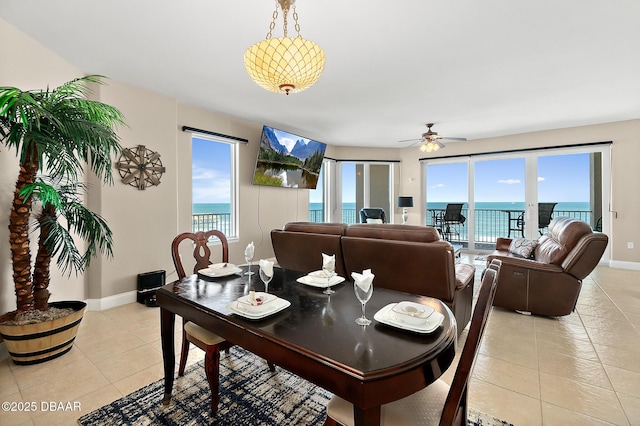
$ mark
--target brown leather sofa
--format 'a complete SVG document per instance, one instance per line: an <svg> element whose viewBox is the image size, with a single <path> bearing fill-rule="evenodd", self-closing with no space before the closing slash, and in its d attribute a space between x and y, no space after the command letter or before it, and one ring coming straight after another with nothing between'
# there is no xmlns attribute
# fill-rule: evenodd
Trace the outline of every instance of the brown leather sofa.
<svg viewBox="0 0 640 426"><path fill-rule="evenodd" d="M581 288L582 280L593 270L600 260L608 243L607 235L593 232L587 223L575 219L559 217L552 220L548 229L548 233L539 238L533 254L533 259L523 258L509 251L513 239L505 238L498 238L495 252L488 256L488 264L493 259L500 259L502 264L494 306L548 316L561 316L569 314L574 310Z"/></svg>
<svg viewBox="0 0 640 426"><path fill-rule="evenodd" d="M438 298L448 305L456 317L459 333L463 330L471 317L475 266L455 263L453 246L448 242L441 239L434 227L384 224L320 224L295 222L285 225L284 230L272 230L271 235L275 254L279 264L284 268L307 272L319 269L321 262L319 253L324 252L317 245L321 240L320 233L327 230L334 239L342 228L343 234L340 238L340 250L333 246L336 254L336 264L339 265L338 252L341 256L344 273L338 273L350 280L351 272L359 272L370 268L375 275L374 286L391 289Z"/></svg>
<svg viewBox="0 0 640 426"><path fill-rule="evenodd" d="M273 249L279 265L283 268L307 273L322 269L322 253L336 255L336 273L341 276L346 276L342 252L341 239L349 225L342 223L291 222L286 224L282 230L276 229L271 231Z"/></svg>

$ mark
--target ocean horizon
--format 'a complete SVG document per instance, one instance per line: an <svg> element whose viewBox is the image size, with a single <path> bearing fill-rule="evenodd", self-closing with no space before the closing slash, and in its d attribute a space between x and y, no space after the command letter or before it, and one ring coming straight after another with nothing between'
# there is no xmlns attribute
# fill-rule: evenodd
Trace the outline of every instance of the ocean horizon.
<svg viewBox="0 0 640 426"><path fill-rule="evenodd" d="M193 214L215 214L230 213L230 203L194 203L192 208ZM475 202L476 209L487 210L525 210L525 202ZM590 211L590 202L560 202L556 205L555 210L560 211ZM435 202L431 203L427 203L427 209L431 210L444 209L449 202ZM352 210L356 209L356 202L341 203L344 210ZM322 210L323 203L309 203L309 210ZM468 204L464 203L463 209L468 209ZM455 201L451 201L453 204Z"/></svg>

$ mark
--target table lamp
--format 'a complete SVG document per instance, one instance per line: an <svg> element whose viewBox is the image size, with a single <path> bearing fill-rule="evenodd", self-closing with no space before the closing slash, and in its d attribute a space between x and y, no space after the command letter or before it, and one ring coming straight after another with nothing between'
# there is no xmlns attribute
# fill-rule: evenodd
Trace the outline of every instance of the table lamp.
<svg viewBox="0 0 640 426"><path fill-rule="evenodd" d="M398 196L397 201L397 207L403 209L402 212L402 224L406 224L407 220L407 208L409 207L413 207L413 197L411 196Z"/></svg>

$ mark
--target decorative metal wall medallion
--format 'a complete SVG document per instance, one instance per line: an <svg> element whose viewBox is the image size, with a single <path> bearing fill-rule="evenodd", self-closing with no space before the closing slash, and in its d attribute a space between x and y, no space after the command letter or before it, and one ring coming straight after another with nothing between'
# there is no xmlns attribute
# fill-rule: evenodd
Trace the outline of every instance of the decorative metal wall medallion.
<svg viewBox="0 0 640 426"><path fill-rule="evenodd" d="M130 148L124 148L118 161L115 165L119 172L123 183L136 187L140 190L144 190L149 185L159 185L161 176L166 170L160 159L160 154L147 149L143 144L136 147Z"/></svg>

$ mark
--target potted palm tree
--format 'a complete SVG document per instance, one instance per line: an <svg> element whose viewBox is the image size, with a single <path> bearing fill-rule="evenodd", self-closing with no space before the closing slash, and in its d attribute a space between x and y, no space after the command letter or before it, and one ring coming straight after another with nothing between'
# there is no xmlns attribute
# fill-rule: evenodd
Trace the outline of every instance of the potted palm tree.
<svg viewBox="0 0 640 426"><path fill-rule="evenodd" d="M96 254L112 255L112 233L103 218L86 208L81 198L87 187L79 182L86 169L92 171L103 184L112 184L111 156L121 151L115 127L125 124L122 115L116 108L87 98L90 83L102 84L103 77L93 75L72 80L52 90L23 91L14 87L0 87L0 141L6 148L15 149L20 167L9 218L10 245L17 310L0 315L0 333L15 364L33 364L55 358L70 350L86 306L84 302L49 302L50 262L55 258L58 266L65 274L82 273ZM37 232L38 242L36 257L32 260L30 236ZM86 248L80 249L75 241L84 241Z"/></svg>

